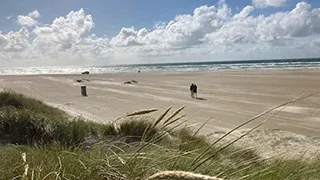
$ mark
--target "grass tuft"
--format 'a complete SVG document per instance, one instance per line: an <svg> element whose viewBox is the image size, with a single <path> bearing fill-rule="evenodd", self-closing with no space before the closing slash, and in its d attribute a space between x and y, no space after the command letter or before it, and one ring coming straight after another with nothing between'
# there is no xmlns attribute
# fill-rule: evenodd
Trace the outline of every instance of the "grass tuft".
<svg viewBox="0 0 320 180"><path fill-rule="evenodd" d="M135 142L143 140L141 139L143 138L147 140L151 140L149 139L153 137L158 133L158 130L156 126L154 127L152 123L152 122L154 119L150 117L144 117L143 119L139 118L131 118L126 120L122 122L119 126L118 132L120 136L125 137L127 138L126 142Z"/></svg>

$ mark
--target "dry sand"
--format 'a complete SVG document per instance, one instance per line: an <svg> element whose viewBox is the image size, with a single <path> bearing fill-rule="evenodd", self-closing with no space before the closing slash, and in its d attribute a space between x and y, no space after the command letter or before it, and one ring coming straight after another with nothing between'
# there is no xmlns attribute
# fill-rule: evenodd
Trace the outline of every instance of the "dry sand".
<svg viewBox="0 0 320 180"><path fill-rule="evenodd" d="M183 113L187 114L188 122L198 127L208 119L213 118L203 129L203 133L220 136L250 118L268 109L291 100L299 96L320 91L320 70L282 70L260 71L222 72L190 72L168 73L132 73L88 75L56 75L0 76L0 90L10 89L42 100L50 104L65 110L74 115L80 115L99 122L109 122L127 113L142 109L157 108L161 110L152 115L157 116L170 106L176 108L186 105ZM307 155L317 152L320 148L320 93L295 103L288 106L261 127L258 131L240 141L250 146L257 146L262 150L262 154L266 156L288 151L287 155L303 154L308 149ZM246 126L229 137L236 137L242 134L250 128L272 115L275 111ZM198 87L198 97L204 99L194 99L190 97L189 87L191 83L196 83ZM88 97L81 97L80 85L86 85ZM139 83L124 84L124 81L135 80ZM81 83L75 81L82 78Z"/></svg>

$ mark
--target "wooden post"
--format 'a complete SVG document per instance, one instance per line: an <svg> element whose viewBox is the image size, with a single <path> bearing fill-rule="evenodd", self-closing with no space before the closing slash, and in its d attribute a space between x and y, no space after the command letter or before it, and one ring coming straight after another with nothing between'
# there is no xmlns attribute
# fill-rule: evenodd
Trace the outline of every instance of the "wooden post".
<svg viewBox="0 0 320 180"><path fill-rule="evenodd" d="M81 86L81 92L82 96L87 96L86 87L87 86Z"/></svg>

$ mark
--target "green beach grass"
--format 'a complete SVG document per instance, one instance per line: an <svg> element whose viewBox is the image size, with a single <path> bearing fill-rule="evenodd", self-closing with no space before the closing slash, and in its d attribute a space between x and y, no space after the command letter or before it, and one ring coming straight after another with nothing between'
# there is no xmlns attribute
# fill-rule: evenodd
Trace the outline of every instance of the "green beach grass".
<svg viewBox="0 0 320 180"><path fill-rule="evenodd" d="M27 180L50 179L138 179L147 179L156 173L162 172L162 180L170 175L171 179L202 179L199 174L226 179L262 180L295 179L320 179L320 155L309 158L298 157L294 159L284 159L279 156L268 159L262 159L254 149L248 149L241 147L236 147L233 143L227 144L221 143L220 139L213 140L199 134L200 129L193 129L187 128L179 121L183 116L179 115L184 107L174 111L169 107L159 118L153 118L147 115L156 109L139 111L128 115L113 123L103 124L88 121L84 119L71 117L61 110L47 105L41 101L13 92L0 92L0 179L23 179ZM154 175L151 179L158 179ZM172 171L171 174L163 171Z"/></svg>

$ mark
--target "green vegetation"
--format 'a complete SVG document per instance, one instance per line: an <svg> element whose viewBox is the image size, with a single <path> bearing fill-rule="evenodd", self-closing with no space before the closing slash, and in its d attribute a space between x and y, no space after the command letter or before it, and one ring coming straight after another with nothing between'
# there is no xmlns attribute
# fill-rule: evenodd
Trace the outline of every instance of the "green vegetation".
<svg viewBox="0 0 320 180"><path fill-rule="evenodd" d="M254 150L216 143L212 144L207 138L198 134L199 130L194 131L177 123L182 116L178 115L184 107L170 114L170 108L156 120L146 115L155 109L136 112L111 124L101 124L71 117L61 110L49 106L40 101L12 92L0 92L0 179L26 179L30 180L41 179L145 179L157 172L168 170L193 172L228 179L245 179L250 180L263 179L320 179L320 160L317 156L311 159L293 159L289 160L278 157L271 159L262 159Z"/></svg>

